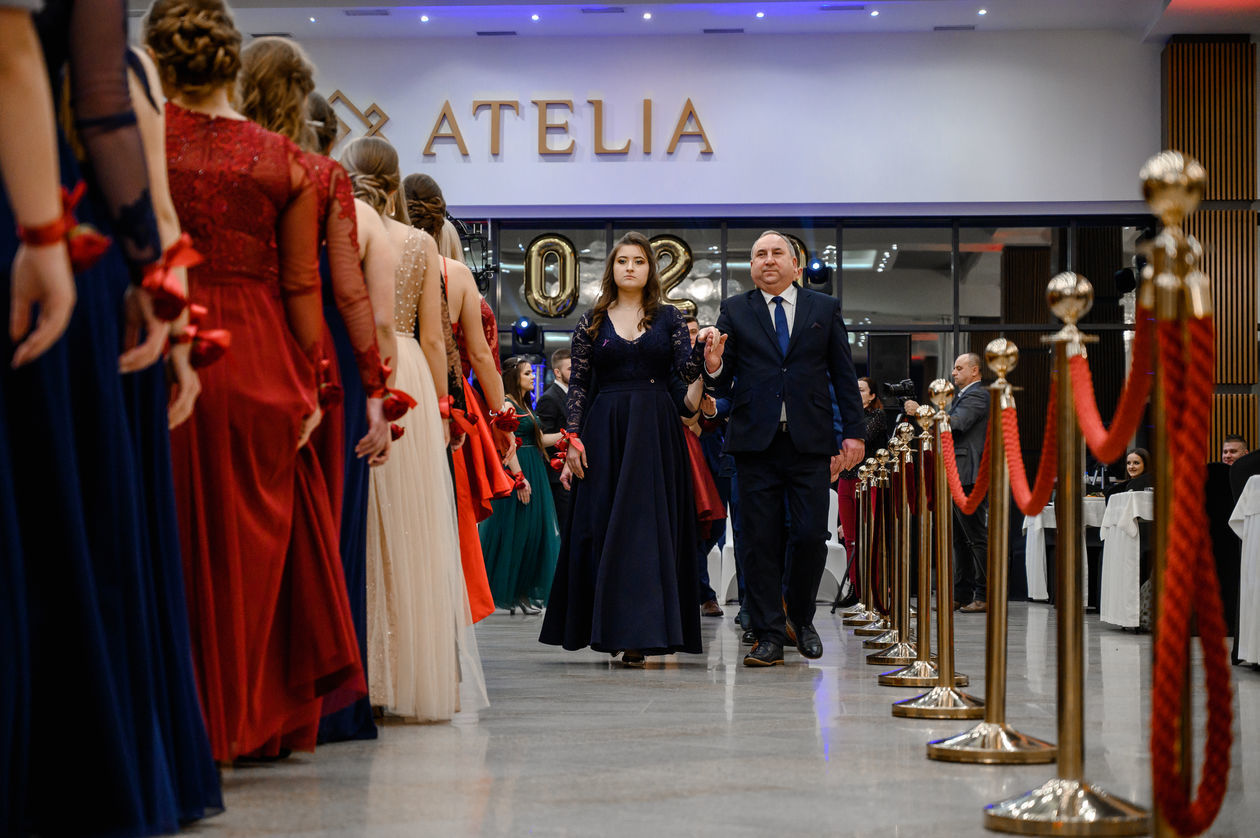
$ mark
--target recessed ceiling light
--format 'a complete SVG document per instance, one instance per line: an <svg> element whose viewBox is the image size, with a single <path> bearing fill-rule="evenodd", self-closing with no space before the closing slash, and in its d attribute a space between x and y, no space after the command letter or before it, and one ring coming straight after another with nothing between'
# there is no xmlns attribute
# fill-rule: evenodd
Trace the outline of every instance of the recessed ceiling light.
<svg viewBox="0 0 1260 838"><path fill-rule="evenodd" d="M870 14L870 16L875 17L879 16L879 14L880 14L878 10L872 10Z"/></svg>
<svg viewBox="0 0 1260 838"><path fill-rule="evenodd" d="M643 15L643 19L646 20L651 20L653 16L651 12L649 11L650 12L645 12Z"/></svg>
<svg viewBox="0 0 1260 838"><path fill-rule="evenodd" d="M313 17L309 17L309 22L314 23L318 22L317 21L316 18L312 16Z"/></svg>
<svg viewBox="0 0 1260 838"><path fill-rule="evenodd" d="M538 14L532 14L531 16L531 20L536 22L540 19Z"/></svg>
<svg viewBox="0 0 1260 838"><path fill-rule="evenodd" d="M420 20L423 23L427 23L430 19L428 15L421 15Z"/></svg>
<svg viewBox="0 0 1260 838"><path fill-rule="evenodd" d="M755 16L760 19L765 17L765 12L763 11L758 11Z"/></svg>
<svg viewBox="0 0 1260 838"><path fill-rule="evenodd" d="M982 8L978 10L977 14L983 16L987 14L987 9Z"/></svg>

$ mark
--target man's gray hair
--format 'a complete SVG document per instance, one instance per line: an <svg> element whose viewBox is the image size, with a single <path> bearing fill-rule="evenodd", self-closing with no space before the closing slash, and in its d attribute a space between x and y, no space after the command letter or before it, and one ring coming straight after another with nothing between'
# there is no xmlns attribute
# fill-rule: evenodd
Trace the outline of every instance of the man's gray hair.
<svg viewBox="0 0 1260 838"><path fill-rule="evenodd" d="M777 236L782 239L793 256L799 260L799 255L793 242L783 233L773 230L766 230L759 235L750 249L750 256L752 255L752 251L755 250L756 242L767 236Z"/></svg>

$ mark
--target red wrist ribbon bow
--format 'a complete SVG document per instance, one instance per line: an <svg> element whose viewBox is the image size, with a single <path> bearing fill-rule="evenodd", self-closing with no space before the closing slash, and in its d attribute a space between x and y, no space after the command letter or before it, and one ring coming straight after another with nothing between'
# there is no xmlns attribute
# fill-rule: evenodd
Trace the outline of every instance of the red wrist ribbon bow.
<svg viewBox="0 0 1260 838"><path fill-rule="evenodd" d="M176 319L188 304L183 285L175 273L177 269L195 266L203 261L202 256L193 248L191 237L184 232L165 252L160 260L145 268L141 285L151 296L155 315L160 319L168 322Z"/></svg>
<svg viewBox="0 0 1260 838"><path fill-rule="evenodd" d="M196 304L190 304L189 325L180 333L171 339L176 344L191 343L190 361L192 368L199 369L211 365L220 359L231 346L231 332L225 329L200 329L200 320L208 314L206 307Z"/></svg>
<svg viewBox="0 0 1260 838"><path fill-rule="evenodd" d="M570 446L574 447L579 452L584 453L584 447L577 435L565 430L561 430L561 439L556 443L557 455L550 462L550 467L555 470L560 471L564 466L568 450Z"/></svg>
<svg viewBox="0 0 1260 838"><path fill-rule="evenodd" d="M321 409L326 410L340 405L343 400L343 391L340 385L333 381L333 365L329 359L325 358L320 360L317 370L318 401Z"/></svg>
<svg viewBox="0 0 1260 838"><path fill-rule="evenodd" d="M32 246L48 246L63 240L66 242L73 272L78 274L95 265L108 249L111 243L110 238L102 234L90 224L81 224L75 219L74 210L86 192L86 184L81 180L72 192L61 186L63 215L51 223L35 227L18 226L18 235L21 241Z"/></svg>
<svg viewBox="0 0 1260 838"><path fill-rule="evenodd" d="M491 424L498 429L510 433L515 431L520 425L520 418L516 413L514 407L509 406L505 410L498 412L490 411Z"/></svg>

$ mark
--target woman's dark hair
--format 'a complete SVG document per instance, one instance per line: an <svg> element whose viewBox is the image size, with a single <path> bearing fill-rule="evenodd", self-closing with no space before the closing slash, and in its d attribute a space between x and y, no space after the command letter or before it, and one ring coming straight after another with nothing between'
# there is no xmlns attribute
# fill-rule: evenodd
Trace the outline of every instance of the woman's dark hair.
<svg viewBox="0 0 1260 838"><path fill-rule="evenodd" d="M230 10L224 0L155 0L147 12L143 24L142 41L152 50L163 84L194 100L204 98L220 87L234 83L241 67L240 51L242 36L235 26Z"/></svg>
<svg viewBox="0 0 1260 838"><path fill-rule="evenodd" d="M1151 464L1151 457L1149 451L1143 448L1138 447L1131 450L1127 453L1125 458L1127 463L1128 454L1136 454L1143 461L1143 469L1142 474L1146 474L1150 470Z"/></svg>
<svg viewBox="0 0 1260 838"><path fill-rule="evenodd" d="M860 382L865 382L872 395L872 401L864 408L869 411L874 410L882 410L883 406L882 401L879 397L872 381L869 377L862 377L857 380Z"/></svg>
<svg viewBox="0 0 1260 838"><path fill-rule="evenodd" d="M520 383L522 366L533 366L527 357L513 356L503 362L501 376L505 394L524 411L533 417L533 404L532 393L524 391ZM535 443L539 448L543 448L540 429L537 422L534 422L534 429Z"/></svg>
<svg viewBox="0 0 1260 838"><path fill-rule="evenodd" d="M313 131L316 145L316 151L321 154L327 154L336 142L339 131L338 120L331 104L320 93L312 92L307 98L307 109L308 123Z"/></svg>
<svg viewBox="0 0 1260 838"><path fill-rule="evenodd" d="M638 324L638 328L644 330L648 329L661 305L662 294L657 261L653 253L649 240L642 233L631 231L622 236L614 245L607 258L600 285L600 294L593 308L588 334L595 336L607 315L607 310L616 299L618 290L614 278L614 266L618 252L622 247L631 245L639 247L645 255L648 265L648 276L642 292L643 317Z"/></svg>
<svg viewBox="0 0 1260 838"><path fill-rule="evenodd" d="M440 187L430 175L417 173L408 175L403 181L402 188L412 225L427 232L438 241L445 221L447 206Z"/></svg>

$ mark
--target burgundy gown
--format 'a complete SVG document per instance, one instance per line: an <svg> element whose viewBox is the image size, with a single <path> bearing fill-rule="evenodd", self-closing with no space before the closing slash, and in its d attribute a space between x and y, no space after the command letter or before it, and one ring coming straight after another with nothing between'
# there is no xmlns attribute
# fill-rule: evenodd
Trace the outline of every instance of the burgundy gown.
<svg viewBox="0 0 1260 838"><path fill-rule="evenodd" d="M314 748L323 696L339 689L347 701L367 693L337 550L337 530L319 463L310 447L296 448L304 418L316 408L315 371L324 334L318 262L318 195L295 144L248 121L213 117L167 104L166 145L171 191L181 223L206 261L189 270L190 300L209 309L202 328L225 328L231 331L231 348L220 361L201 370L202 391L193 416L171 434L194 662L214 758L226 762L242 755Z"/></svg>

